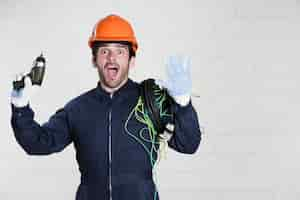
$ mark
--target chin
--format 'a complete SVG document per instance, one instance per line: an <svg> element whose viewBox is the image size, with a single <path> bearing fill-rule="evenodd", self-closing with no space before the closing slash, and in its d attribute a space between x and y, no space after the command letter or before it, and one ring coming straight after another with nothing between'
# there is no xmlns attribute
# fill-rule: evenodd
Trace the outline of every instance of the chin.
<svg viewBox="0 0 300 200"><path fill-rule="evenodd" d="M121 86L123 84L124 80L115 80L113 81L107 81L107 86L109 86L111 88L117 88Z"/></svg>

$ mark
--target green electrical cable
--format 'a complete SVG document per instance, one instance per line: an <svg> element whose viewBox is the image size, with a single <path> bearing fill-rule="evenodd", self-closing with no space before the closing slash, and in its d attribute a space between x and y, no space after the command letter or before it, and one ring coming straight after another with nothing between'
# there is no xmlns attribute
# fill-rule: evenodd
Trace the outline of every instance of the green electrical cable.
<svg viewBox="0 0 300 200"><path fill-rule="evenodd" d="M167 142L164 137L163 137L156 131L154 126L150 118L146 109L145 110L144 102L140 96L136 105L130 113L125 123L125 130L127 134L134 138L137 142L141 144L149 157L154 177L153 176L155 183L157 179L156 174L156 168L160 160L160 155L166 147ZM166 91L159 89L155 84L153 88L155 98L155 103L158 107L160 111L160 116L163 117L171 116L171 114L168 114L166 109L164 105L167 99ZM134 113L136 120L147 126L143 128L139 131L139 137L136 136L129 131L127 127L129 121L132 117ZM151 144L150 150L144 142L152 143ZM149 135L148 139L144 136L145 130ZM157 191L155 191L154 200L156 200L157 196ZM158 151L160 147L161 151Z"/></svg>

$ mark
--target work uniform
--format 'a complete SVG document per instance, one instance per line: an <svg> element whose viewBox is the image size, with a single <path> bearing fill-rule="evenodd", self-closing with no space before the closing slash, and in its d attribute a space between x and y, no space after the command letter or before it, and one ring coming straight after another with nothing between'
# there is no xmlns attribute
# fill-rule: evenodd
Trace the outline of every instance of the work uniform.
<svg viewBox="0 0 300 200"><path fill-rule="evenodd" d="M34 113L29 105L20 108L16 107L12 104L12 116L11 121L15 136L18 142L29 155L46 155L61 151L72 142L76 150L76 157L81 175L81 182L76 194L76 200L151 200L158 199L155 186L152 177L152 166L147 152L144 146L133 137L128 132L132 133L136 138L140 137L141 130L147 126L138 121L134 116L129 117L137 103L140 95L140 85L130 79L119 89L111 95L102 89L99 81L96 87L69 101L63 108L58 110L45 124L39 125L34 119ZM200 144L201 136L196 112L190 102L187 106L182 107L178 104L174 104L174 122L175 132L168 142L169 146L179 152L191 154L195 152ZM146 147L151 148L151 143L145 142Z"/></svg>

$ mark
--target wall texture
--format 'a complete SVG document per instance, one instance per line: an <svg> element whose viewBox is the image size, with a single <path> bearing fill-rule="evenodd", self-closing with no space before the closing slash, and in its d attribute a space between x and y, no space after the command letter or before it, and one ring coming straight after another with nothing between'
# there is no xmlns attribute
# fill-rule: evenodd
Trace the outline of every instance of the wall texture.
<svg viewBox="0 0 300 200"><path fill-rule="evenodd" d="M31 104L36 113L35 117L37 121L44 122L59 108L72 98L89 89L96 86L97 74L91 63L91 56L87 44L88 37L98 19L110 13L120 14L133 23L140 45L140 49L137 56L137 65L131 72L131 77L137 81L152 77L164 78L164 63L168 55L177 54L189 55L192 59L193 93L201 96L192 100L198 112L201 125L204 132L200 149L195 155L185 155L169 150L167 159L162 161L158 172L160 192L162 199L249 200L256 199L267 200L300 199L299 178L300 180L299 166L300 143L298 116L300 109L299 80L300 64L298 55L300 48L300 1L261 0L243 1L234 0L224 1L219 0L151 1L142 0L136 1L99 1L93 0L79 1L69 0L61 1L5 0L0 2L0 45L1 94L0 102L1 116L0 156L2 160L0 167L0 199L7 200L25 199L38 200L56 200L74 199L76 187L79 183L79 175L72 144L60 153L45 157L29 156L24 153L14 139L10 124L10 99L11 84L14 74L30 70L32 61L42 50L48 61L45 81L43 87L32 100Z"/></svg>

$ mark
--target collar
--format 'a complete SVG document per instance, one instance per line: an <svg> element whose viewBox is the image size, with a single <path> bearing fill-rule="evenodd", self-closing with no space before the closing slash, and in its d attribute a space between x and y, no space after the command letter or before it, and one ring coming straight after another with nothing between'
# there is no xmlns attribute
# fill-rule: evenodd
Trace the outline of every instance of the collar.
<svg viewBox="0 0 300 200"><path fill-rule="evenodd" d="M124 85L123 85L117 90L112 93L113 94L113 98L120 97L118 96L128 97L130 93L138 91L138 84L130 79L128 77L128 79ZM100 81L98 81L96 86L95 91L97 97L106 98L110 98L111 100L111 93L108 92L104 90L101 86L101 85Z"/></svg>

